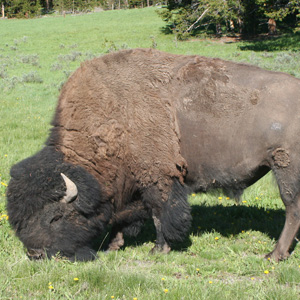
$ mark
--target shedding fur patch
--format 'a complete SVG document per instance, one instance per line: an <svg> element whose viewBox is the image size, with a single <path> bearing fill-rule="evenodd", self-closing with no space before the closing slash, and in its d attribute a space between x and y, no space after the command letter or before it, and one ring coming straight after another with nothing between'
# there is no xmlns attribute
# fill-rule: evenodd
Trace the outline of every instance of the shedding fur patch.
<svg viewBox="0 0 300 300"><path fill-rule="evenodd" d="M275 166L278 167L285 167L289 166L290 162L289 154L285 149L281 148L276 148L272 153L272 157L274 161Z"/></svg>

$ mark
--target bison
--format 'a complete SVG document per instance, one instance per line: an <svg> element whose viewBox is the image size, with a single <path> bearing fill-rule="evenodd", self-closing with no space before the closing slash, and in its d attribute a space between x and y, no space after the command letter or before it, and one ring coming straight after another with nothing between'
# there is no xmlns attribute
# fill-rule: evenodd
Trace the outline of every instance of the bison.
<svg viewBox="0 0 300 300"><path fill-rule="evenodd" d="M290 247L300 225L300 143L297 138L300 131L300 80L286 74L267 71L254 66L198 56L173 55L151 49L135 49L109 54L86 62L72 75L64 86L60 95L50 135L41 151L13 166L7 193L7 208L11 225L27 249L29 257L35 259L50 257L58 253L72 260L91 260L97 255L92 249L92 242L111 226L112 238L108 249L117 249L123 245L123 233L137 234L144 219L153 218L157 236L153 251L169 252L171 242L182 240L188 233L191 223L191 213L187 198L190 192L204 192L212 188L221 188L237 196L272 169L278 184L282 199L286 207L286 221L281 235L275 249L267 256L277 261L288 257Z"/></svg>

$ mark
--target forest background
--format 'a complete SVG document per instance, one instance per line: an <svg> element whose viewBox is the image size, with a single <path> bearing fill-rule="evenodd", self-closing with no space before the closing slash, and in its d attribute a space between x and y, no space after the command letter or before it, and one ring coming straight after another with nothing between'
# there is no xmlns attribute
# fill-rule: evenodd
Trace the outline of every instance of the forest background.
<svg viewBox="0 0 300 300"><path fill-rule="evenodd" d="M72 14L86 12L91 12L97 10L106 10L140 8L148 6L162 6L165 8L158 12L162 19L166 22L165 33L175 33L178 39L185 39L191 36L197 36L205 34L226 35L232 35L237 34L245 36L267 33L272 35L283 32L294 32L300 30L300 0L170 0L166 1L158 0L0 0L1 6L2 18L29 18L52 14Z"/></svg>

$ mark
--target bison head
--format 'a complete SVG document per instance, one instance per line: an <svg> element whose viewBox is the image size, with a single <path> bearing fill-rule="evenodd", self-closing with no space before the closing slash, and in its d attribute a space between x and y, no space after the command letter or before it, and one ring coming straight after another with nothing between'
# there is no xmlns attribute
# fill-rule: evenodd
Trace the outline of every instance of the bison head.
<svg viewBox="0 0 300 300"><path fill-rule="evenodd" d="M41 152L15 165L11 170L11 178L7 193L7 208L10 219L10 223L25 246L28 250L28 256L32 259L38 259L46 257L51 257L58 254L71 260L90 260L95 257L95 253L90 246L93 240L103 232L111 217L111 205L104 196L98 183L94 177L81 167L63 162L62 155L50 147L45 147Z"/></svg>

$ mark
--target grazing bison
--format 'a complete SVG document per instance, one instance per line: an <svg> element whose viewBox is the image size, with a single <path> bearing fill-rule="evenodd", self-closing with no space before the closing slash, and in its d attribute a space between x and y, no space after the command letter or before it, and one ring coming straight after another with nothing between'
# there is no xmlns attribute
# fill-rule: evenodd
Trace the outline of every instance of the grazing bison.
<svg viewBox="0 0 300 300"><path fill-rule="evenodd" d="M286 258L290 247L300 225L300 143L298 137L300 130L300 80L285 74L266 71L253 66L197 56L186 56L169 54L154 50L136 49L111 54L83 63L64 86L60 96L51 132L44 148L35 155L13 166L7 193L9 219L18 236L27 248L29 257L38 259L58 253L71 259L86 260L94 258L95 254L91 248L92 241L106 230L108 224L112 225L112 237L109 249L118 249L123 243L123 233L136 234L144 219L152 217L157 231L155 250L168 252L170 243L184 238L189 230L191 219L187 196L190 191L205 191L211 188L221 188L239 196L244 189L272 170L275 175L286 210L286 220L283 231L275 248L268 256L277 261Z"/></svg>

